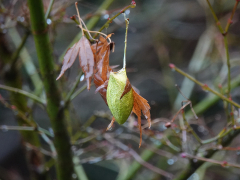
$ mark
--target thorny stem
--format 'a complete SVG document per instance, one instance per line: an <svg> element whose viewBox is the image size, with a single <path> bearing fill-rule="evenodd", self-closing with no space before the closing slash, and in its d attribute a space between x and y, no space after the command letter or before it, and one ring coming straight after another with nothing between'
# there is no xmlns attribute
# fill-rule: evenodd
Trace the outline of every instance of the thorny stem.
<svg viewBox="0 0 240 180"><path fill-rule="evenodd" d="M223 100L226 101L231 104L239 108L240 108L240 105L237 103L224 96L220 93L210 88L206 85L197 80L188 74L184 72L178 68L174 65L173 66L175 67L170 67L175 70L176 70L176 71L189 79L199 85L206 90L210 91L211 92L219 97Z"/></svg>
<svg viewBox="0 0 240 180"><path fill-rule="evenodd" d="M128 30L129 22L128 18L127 20L124 12L124 15L126 26L125 41L124 53L123 62L123 68L126 69L126 56L127 42L127 36Z"/></svg>

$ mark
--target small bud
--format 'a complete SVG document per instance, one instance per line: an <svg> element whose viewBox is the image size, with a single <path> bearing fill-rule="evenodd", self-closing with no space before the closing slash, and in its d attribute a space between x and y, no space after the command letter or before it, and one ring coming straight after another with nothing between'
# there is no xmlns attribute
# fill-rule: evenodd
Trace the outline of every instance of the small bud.
<svg viewBox="0 0 240 180"><path fill-rule="evenodd" d="M181 153L181 157L184 158L188 157L187 156L187 154L185 153Z"/></svg>
<svg viewBox="0 0 240 180"><path fill-rule="evenodd" d="M121 10L120 13L124 13L124 10Z"/></svg>
<svg viewBox="0 0 240 180"><path fill-rule="evenodd" d="M175 65L171 63L170 62L169 66L171 69L175 69Z"/></svg>
<svg viewBox="0 0 240 180"><path fill-rule="evenodd" d="M233 101L232 100L232 97L230 95L229 100Z"/></svg>
<svg viewBox="0 0 240 180"><path fill-rule="evenodd" d="M219 84L218 87L220 89L222 89L222 84Z"/></svg>
<svg viewBox="0 0 240 180"><path fill-rule="evenodd" d="M233 116L235 114L232 112L230 112L230 116Z"/></svg>
<svg viewBox="0 0 240 180"><path fill-rule="evenodd" d="M208 85L206 84L205 83L202 87L203 90L208 90Z"/></svg>
<svg viewBox="0 0 240 180"><path fill-rule="evenodd" d="M225 161L223 161L221 165L223 166L221 167L225 167L229 164Z"/></svg>
<svg viewBox="0 0 240 180"><path fill-rule="evenodd" d="M216 23L218 27L219 26L221 25L219 21Z"/></svg>
<svg viewBox="0 0 240 180"><path fill-rule="evenodd" d="M228 19L228 23L231 24L233 23L232 19Z"/></svg>
<svg viewBox="0 0 240 180"><path fill-rule="evenodd" d="M11 104L11 109L14 110L16 109L16 106L12 105Z"/></svg>
<svg viewBox="0 0 240 180"><path fill-rule="evenodd" d="M136 7L136 3L135 0L132 0L131 3L131 8L135 8Z"/></svg>
<svg viewBox="0 0 240 180"><path fill-rule="evenodd" d="M168 128L172 127L171 126L171 122L167 122L166 124L165 122L165 127Z"/></svg>
<svg viewBox="0 0 240 180"><path fill-rule="evenodd" d="M75 15L73 16L71 16L70 19L75 21L76 19Z"/></svg>

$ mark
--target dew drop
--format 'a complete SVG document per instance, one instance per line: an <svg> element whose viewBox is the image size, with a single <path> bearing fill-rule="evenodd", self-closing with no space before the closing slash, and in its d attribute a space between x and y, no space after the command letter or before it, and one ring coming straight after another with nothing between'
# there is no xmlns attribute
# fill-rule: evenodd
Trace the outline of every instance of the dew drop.
<svg viewBox="0 0 240 180"><path fill-rule="evenodd" d="M49 26L52 22L52 20L51 19L47 19L47 23Z"/></svg>

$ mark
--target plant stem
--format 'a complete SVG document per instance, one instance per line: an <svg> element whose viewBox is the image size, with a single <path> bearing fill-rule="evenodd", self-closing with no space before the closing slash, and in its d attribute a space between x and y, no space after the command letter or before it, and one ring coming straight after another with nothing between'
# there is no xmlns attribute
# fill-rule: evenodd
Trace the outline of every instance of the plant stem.
<svg viewBox="0 0 240 180"><path fill-rule="evenodd" d="M49 16L53 5L55 0L51 0L48 7L47 11L45 15L45 20L47 20Z"/></svg>
<svg viewBox="0 0 240 180"><path fill-rule="evenodd" d="M208 5L213 16L216 22L218 28L221 33L224 34L224 31L221 25L219 20L216 15L209 1L210 0L207 0Z"/></svg>
<svg viewBox="0 0 240 180"><path fill-rule="evenodd" d="M185 180L189 178L199 167L205 163L204 161L199 161L193 164L189 163L186 168L182 171L181 172L178 176L173 179L176 180ZM240 130L234 130L233 132L228 134L229 135L224 137L226 138L223 138L222 142L222 146L225 147L230 144L233 139L240 133ZM204 158L209 158L213 156L218 150L208 150L210 151L206 151L206 156L205 154Z"/></svg>
<svg viewBox="0 0 240 180"><path fill-rule="evenodd" d="M129 20L127 19L126 18L124 13L124 15L126 26L125 39L124 43L125 43L124 51L123 64L123 68L126 69L126 56L127 42L127 36L129 24Z"/></svg>
<svg viewBox="0 0 240 180"><path fill-rule="evenodd" d="M19 55L25 44L28 37L29 37L30 33L31 32L27 32L22 39L21 43L20 44L17 49L12 56L10 62L12 62L12 65L14 65L16 61L19 57Z"/></svg>
<svg viewBox="0 0 240 180"><path fill-rule="evenodd" d="M28 5L30 12L30 20L36 48L40 70L43 80L44 87L46 92L47 100L47 110L52 126L54 133L54 143L57 153L57 161L56 165L57 177L58 180L72 180L73 167L71 147L67 131L64 120L64 112L61 106L61 96L57 84L55 80L56 77L54 71L53 57L48 35L48 31L44 15L43 5L41 0L28 0Z"/></svg>
<svg viewBox="0 0 240 180"><path fill-rule="evenodd" d="M225 33L227 33L231 24L232 24L232 20L235 13L238 5L240 3L238 2L240 1L236 0L234 7L232 11L231 16L229 19L227 24L225 28Z"/></svg>
<svg viewBox="0 0 240 180"><path fill-rule="evenodd" d="M208 109L210 107L216 103L220 98L219 96L215 96L214 94L211 94L208 96L196 105L193 108L196 114L198 114L198 115L202 113ZM236 77L231 81L231 87L232 89L237 87L240 86L240 75ZM186 114L187 117L189 117L191 113L191 111L188 111ZM226 86L222 88L222 91L228 90Z"/></svg>
<svg viewBox="0 0 240 180"><path fill-rule="evenodd" d="M32 99L41 104L45 105L47 103L45 102L47 101L43 100L35 95L28 92L20 89L7 86L3 85L0 84L0 89L2 89L12 92L20 94Z"/></svg>
<svg viewBox="0 0 240 180"><path fill-rule="evenodd" d="M117 17L123 13L128 9L131 8L135 8L135 6L133 5L129 5L126 7L111 18L98 30L100 32L104 29L109 26L110 22L111 24L113 20ZM95 38L99 35L97 34L96 34L92 37Z"/></svg>
<svg viewBox="0 0 240 180"><path fill-rule="evenodd" d="M172 69L176 70L176 71L189 79L199 85L206 90L211 92L216 95L223 100L226 101L231 104L235 106L236 107L240 108L240 105L235 102L224 96L220 93L210 88L206 85L200 82L194 78L192 77L188 74L184 72L178 68L174 66Z"/></svg>
<svg viewBox="0 0 240 180"><path fill-rule="evenodd" d="M76 89L80 81L81 76L83 75L83 71L80 71L78 76L77 77L75 82L73 86L67 95L65 101L65 106L67 106L71 99L71 97Z"/></svg>

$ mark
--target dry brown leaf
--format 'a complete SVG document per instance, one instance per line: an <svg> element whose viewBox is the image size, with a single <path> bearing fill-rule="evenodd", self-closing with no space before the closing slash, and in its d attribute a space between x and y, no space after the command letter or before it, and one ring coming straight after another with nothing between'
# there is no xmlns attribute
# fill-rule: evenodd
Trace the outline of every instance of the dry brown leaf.
<svg viewBox="0 0 240 180"><path fill-rule="evenodd" d="M133 112L137 115L138 119L138 125L140 132L140 139L139 148L141 145L142 140L142 136L141 119L141 111L147 120L149 125L149 129L151 126L151 122L150 111L150 107L147 101L147 100L142 97L133 89L133 97L134 99Z"/></svg>
<svg viewBox="0 0 240 180"><path fill-rule="evenodd" d="M83 35L79 42L80 47L79 54L79 62L82 69L85 74L85 77L87 81L87 88L89 91L90 87L91 81L94 69L94 56L92 51L90 41L89 43L88 39L84 36Z"/></svg>
<svg viewBox="0 0 240 180"><path fill-rule="evenodd" d="M75 43L72 47L68 49L64 57L63 63L60 74L59 75L56 80L57 80L62 77L62 76L66 70L70 68L73 64L78 54L79 48L80 48L79 43L78 41L77 43Z"/></svg>

